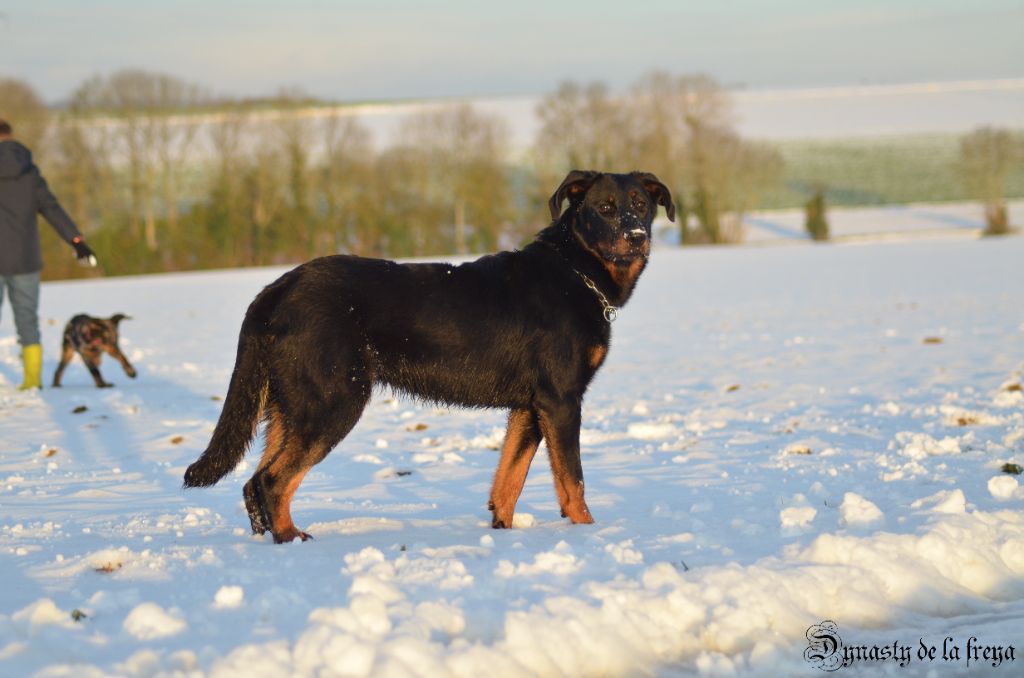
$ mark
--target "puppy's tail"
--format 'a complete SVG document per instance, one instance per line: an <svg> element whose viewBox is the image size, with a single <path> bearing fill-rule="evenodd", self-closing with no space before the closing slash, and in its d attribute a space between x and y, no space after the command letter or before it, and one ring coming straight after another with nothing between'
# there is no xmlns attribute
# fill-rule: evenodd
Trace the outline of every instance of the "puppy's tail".
<svg viewBox="0 0 1024 678"><path fill-rule="evenodd" d="M265 403L268 380L268 370L264 359L265 353L264 340L260 335L249 331L250 319L246 317L239 341L237 358L222 411L209 444L198 460L188 467L184 476L184 487L204 487L213 485L235 468L245 455L256 433L260 415Z"/></svg>

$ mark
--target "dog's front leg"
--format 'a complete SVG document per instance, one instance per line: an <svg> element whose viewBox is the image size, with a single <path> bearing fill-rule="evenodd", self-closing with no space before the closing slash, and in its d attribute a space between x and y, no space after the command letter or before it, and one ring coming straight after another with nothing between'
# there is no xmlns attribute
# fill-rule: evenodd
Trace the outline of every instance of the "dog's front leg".
<svg viewBox="0 0 1024 678"><path fill-rule="evenodd" d="M515 506L523 488L530 464L537 450L541 436L536 414L530 410L512 410L509 415L507 431L490 496L489 508L492 512L492 528L511 528Z"/></svg>
<svg viewBox="0 0 1024 678"><path fill-rule="evenodd" d="M99 362L99 357L87 357L83 354L83 359L95 383L98 388L108 388L113 386L113 384L106 382L103 378L98 368Z"/></svg>
<svg viewBox="0 0 1024 678"><path fill-rule="evenodd" d="M539 409L538 418L541 432L547 444L554 482L563 517L567 517L574 523L594 523L593 518L584 498L584 484L580 454L579 440L581 421L581 404L578 400L573 403L562 402L555 406Z"/></svg>
<svg viewBox="0 0 1024 678"><path fill-rule="evenodd" d="M126 375L134 379L138 375L135 369L117 346L113 346L108 348L107 347L107 352L120 363Z"/></svg>

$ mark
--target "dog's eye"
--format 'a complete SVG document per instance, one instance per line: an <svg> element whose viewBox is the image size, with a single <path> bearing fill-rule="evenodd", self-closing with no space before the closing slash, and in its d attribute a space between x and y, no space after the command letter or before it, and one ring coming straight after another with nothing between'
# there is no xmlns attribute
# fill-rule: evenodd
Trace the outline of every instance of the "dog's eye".
<svg viewBox="0 0 1024 678"><path fill-rule="evenodd" d="M633 203L634 208L638 211L645 211L647 207L647 203L642 200L635 200Z"/></svg>
<svg viewBox="0 0 1024 678"><path fill-rule="evenodd" d="M608 215L614 213L614 206L609 203L603 203L598 206L598 210L600 214L604 215Z"/></svg>

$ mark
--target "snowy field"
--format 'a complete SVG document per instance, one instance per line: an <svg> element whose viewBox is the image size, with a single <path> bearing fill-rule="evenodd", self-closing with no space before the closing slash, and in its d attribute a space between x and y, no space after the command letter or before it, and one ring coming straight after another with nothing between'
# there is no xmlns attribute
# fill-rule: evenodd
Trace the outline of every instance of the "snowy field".
<svg viewBox="0 0 1024 678"><path fill-rule="evenodd" d="M44 284L45 380L52 376L63 323L75 313L128 313L121 344L141 374L132 382L108 359L102 370L115 389L96 390L80 361L69 366L62 389L19 394L20 365L8 306L4 306L0 340L0 676L298 675L549 676L723 675L816 676L823 672L805 658L808 628L831 619L846 647L883 661L855 661L837 675L1021 675L1024 638L1024 487L1002 465L1024 463L1024 237L1000 239L938 239L785 247L657 248L635 295L613 327L613 347L584 404L583 463L594 526L574 526L560 518L545 457L538 454L511 530L492 531L485 505L505 420L500 412L439 409L379 393L350 437L305 479L292 513L316 541L278 546L249 534L240 492L257 456L213 489L182 491L182 471L203 450L219 412L232 365L239 322L250 298L282 268Z"/></svg>
<svg viewBox="0 0 1024 678"><path fill-rule="evenodd" d="M788 89L730 89L734 121L740 134L746 137L767 140L824 139L934 133L963 133L982 125L1019 129L1024 119L1024 79L988 80ZM500 98L479 98L470 100L476 110L504 119L508 124L513 148L522 152L534 143L541 124L536 112L541 96ZM392 144L402 123L411 114L440 107L450 102L441 101L357 106L339 109L342 113L356 116L382 147ZM328 110L310 111L310 115L328 115Z"/></svg>
<svg viewBox="0 0 1024 678"><path fill-rule="evenodd" d="M919 238L977 238L986 228L983 206L974 202L942 203L874 206L870 207L830 207L827 214L831 237L838 241L852 241ZM747 243L763 245L792 243L809 239L805 226L805 212L802 208L753 212L744 218ZM1024 215L1024 200L1008 200L1007 209L1012 218ZM665 228L666 240L678 242L677 229Z"/></svg>
<svg viewBox="0 0 1024 678"><path fill-rule="evenodd" d="M965 133L983 125L1019 129L1024 119L1024 79L991 80L793 89L771 89L729 90L736 130L745 137L769 141L868 138L891 135ZM511 159L518 162L533 147L542 123L536 112L542 96L486 97L316 107L289 111L287 115L309 121L312 140L326 137L328 121L338 117L353 119L366 129L377 148L386 148L396 143L409 117L429 111L437 111L458 102L470 103L478 112L503 120L508 129ZM216 157L216 147L210 136L210 124L223 121L223 114L185 116L179 119L179 135L188 127L198 125L201 130L188 149L191 160ZM247 138L257 143L278 133L280 111L252 112ZM108 139L109 130L122 124L115 120L99 120L99 138ZM313 143L310 149L314 157L323 152L323 148Z"/></svg>

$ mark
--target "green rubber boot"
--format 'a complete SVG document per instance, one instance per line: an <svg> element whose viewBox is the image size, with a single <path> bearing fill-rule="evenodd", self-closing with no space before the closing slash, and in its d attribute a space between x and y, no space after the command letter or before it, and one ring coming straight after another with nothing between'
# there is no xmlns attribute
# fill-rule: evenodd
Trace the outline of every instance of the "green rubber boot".
<svg viewBox="0 0 1024 678"><path fill-rule="evenodd" d="M23 347L22 356L24 368L24 382L19 386L19 390L26 390L34 388L38 389L42 388L41 376L42 368L42 349L40 344L34 344Z"/></svg>

